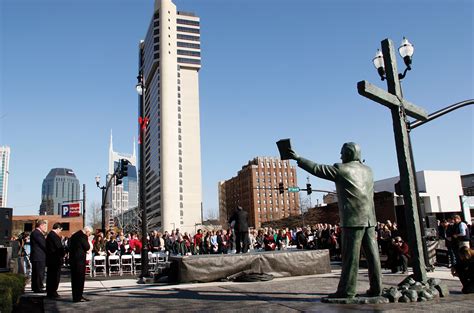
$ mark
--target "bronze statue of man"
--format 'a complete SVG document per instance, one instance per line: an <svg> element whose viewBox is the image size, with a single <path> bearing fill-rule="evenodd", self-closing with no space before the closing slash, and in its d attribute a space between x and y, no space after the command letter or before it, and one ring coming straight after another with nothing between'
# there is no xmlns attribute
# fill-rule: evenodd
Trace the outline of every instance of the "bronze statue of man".
<svg viewBox="0 0 474 313"><path fill-rule="evenodd" d="M289 157L297 161L299 167L318 177L335 182L338 199L339 214L342 231L342 270L338 288L335 294L331 294L328 298L353 298L356 294L357 280L360 252L362 246L368 263L370 287L367 291L367 296L380 296L382 289L380 260L375 230L376 220L373 197L374 193L374 186L372 170L361 162L361 151L358 144L351 142L343 144L341 151L341 158L342 162L331 165L318 164L297 155L293 150L289 149Z"/></svg>

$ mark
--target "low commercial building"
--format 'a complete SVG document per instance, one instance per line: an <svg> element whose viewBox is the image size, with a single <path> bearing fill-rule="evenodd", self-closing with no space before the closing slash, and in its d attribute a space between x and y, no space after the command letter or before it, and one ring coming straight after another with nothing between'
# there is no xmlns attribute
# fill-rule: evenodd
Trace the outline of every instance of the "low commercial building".
<svg viewBox="0 0 474 313"><path fill-rule="evenodd" d="M83 228L83 220L82 216L72 217L63 217L60 215L31 215L15 216L15 214L12 218L13 225L12 230L13 235L17 235L23 232L32 232L35 228L35 224L37 220L42 219L47 221L48 229L49 232L55 223L61 223L63 229L61 235L63 236L70 237L74 233L79 230Z"/></svg>
<svg viewBox="0 0 474 313"><path fill-rule="evenodd" d="M469 207L463 206L461 201L463 194L463 189L461 179L460 171L440 171L424 170L416 173L417 185L421 202L421 209L427 217L431 216L436 219L443 219L454 214L460 214L465 221L471 222L471 213ZM399 181L399 177L394 177L381 180L375 182L375 192L385 191L392 192L397 196L395 200L397 205L403 205L403 197L396 192L395 184Z"/></svg>

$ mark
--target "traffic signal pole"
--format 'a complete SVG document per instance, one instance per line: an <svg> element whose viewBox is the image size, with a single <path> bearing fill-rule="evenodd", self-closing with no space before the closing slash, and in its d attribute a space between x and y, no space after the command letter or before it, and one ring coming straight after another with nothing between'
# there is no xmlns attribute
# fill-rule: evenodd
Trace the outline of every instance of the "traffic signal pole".
<svg viewBox="0 0 474 313"><path fill-rule="evenodd" d="M129 161L125 159L120 159L120 163L118 167L114 171L113 175L107 180L107 174L106 179L106 186L99 186L99 182L97 180L97 187L102 190L102 198L101 211L102 215L101 222L101 228L105 236L106 227L105 224L106 223L105 212L106 207L108 203L107 200L108 192L114 178L116 178L116 185L120 185L122 183L121 179L126 176L128 176L128 167ZM127 170L122 170L125 168Z"/></svg>

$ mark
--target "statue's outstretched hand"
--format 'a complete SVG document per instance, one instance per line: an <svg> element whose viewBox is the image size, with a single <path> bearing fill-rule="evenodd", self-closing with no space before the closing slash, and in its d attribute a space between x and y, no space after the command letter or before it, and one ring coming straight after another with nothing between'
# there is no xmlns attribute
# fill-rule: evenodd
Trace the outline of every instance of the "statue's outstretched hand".
<svg viewBox="0 0 474 313"><path fill-rule="evenodd" d="M299 157L294 150L290 148L289 150L288 148L289 157L290 159L297 160L299 159Z"/></svg>

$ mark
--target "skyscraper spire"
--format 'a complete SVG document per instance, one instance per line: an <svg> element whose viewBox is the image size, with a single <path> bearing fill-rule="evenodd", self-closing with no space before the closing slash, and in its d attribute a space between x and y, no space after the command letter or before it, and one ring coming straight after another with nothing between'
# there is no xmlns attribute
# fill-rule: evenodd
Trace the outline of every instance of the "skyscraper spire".
<svg viewBox="0 0 474 313"><path fill-rule="evenodd" d="M112 128L110 134L110 138L109 151L112 152L113 150L113 141Z"/></svg>

